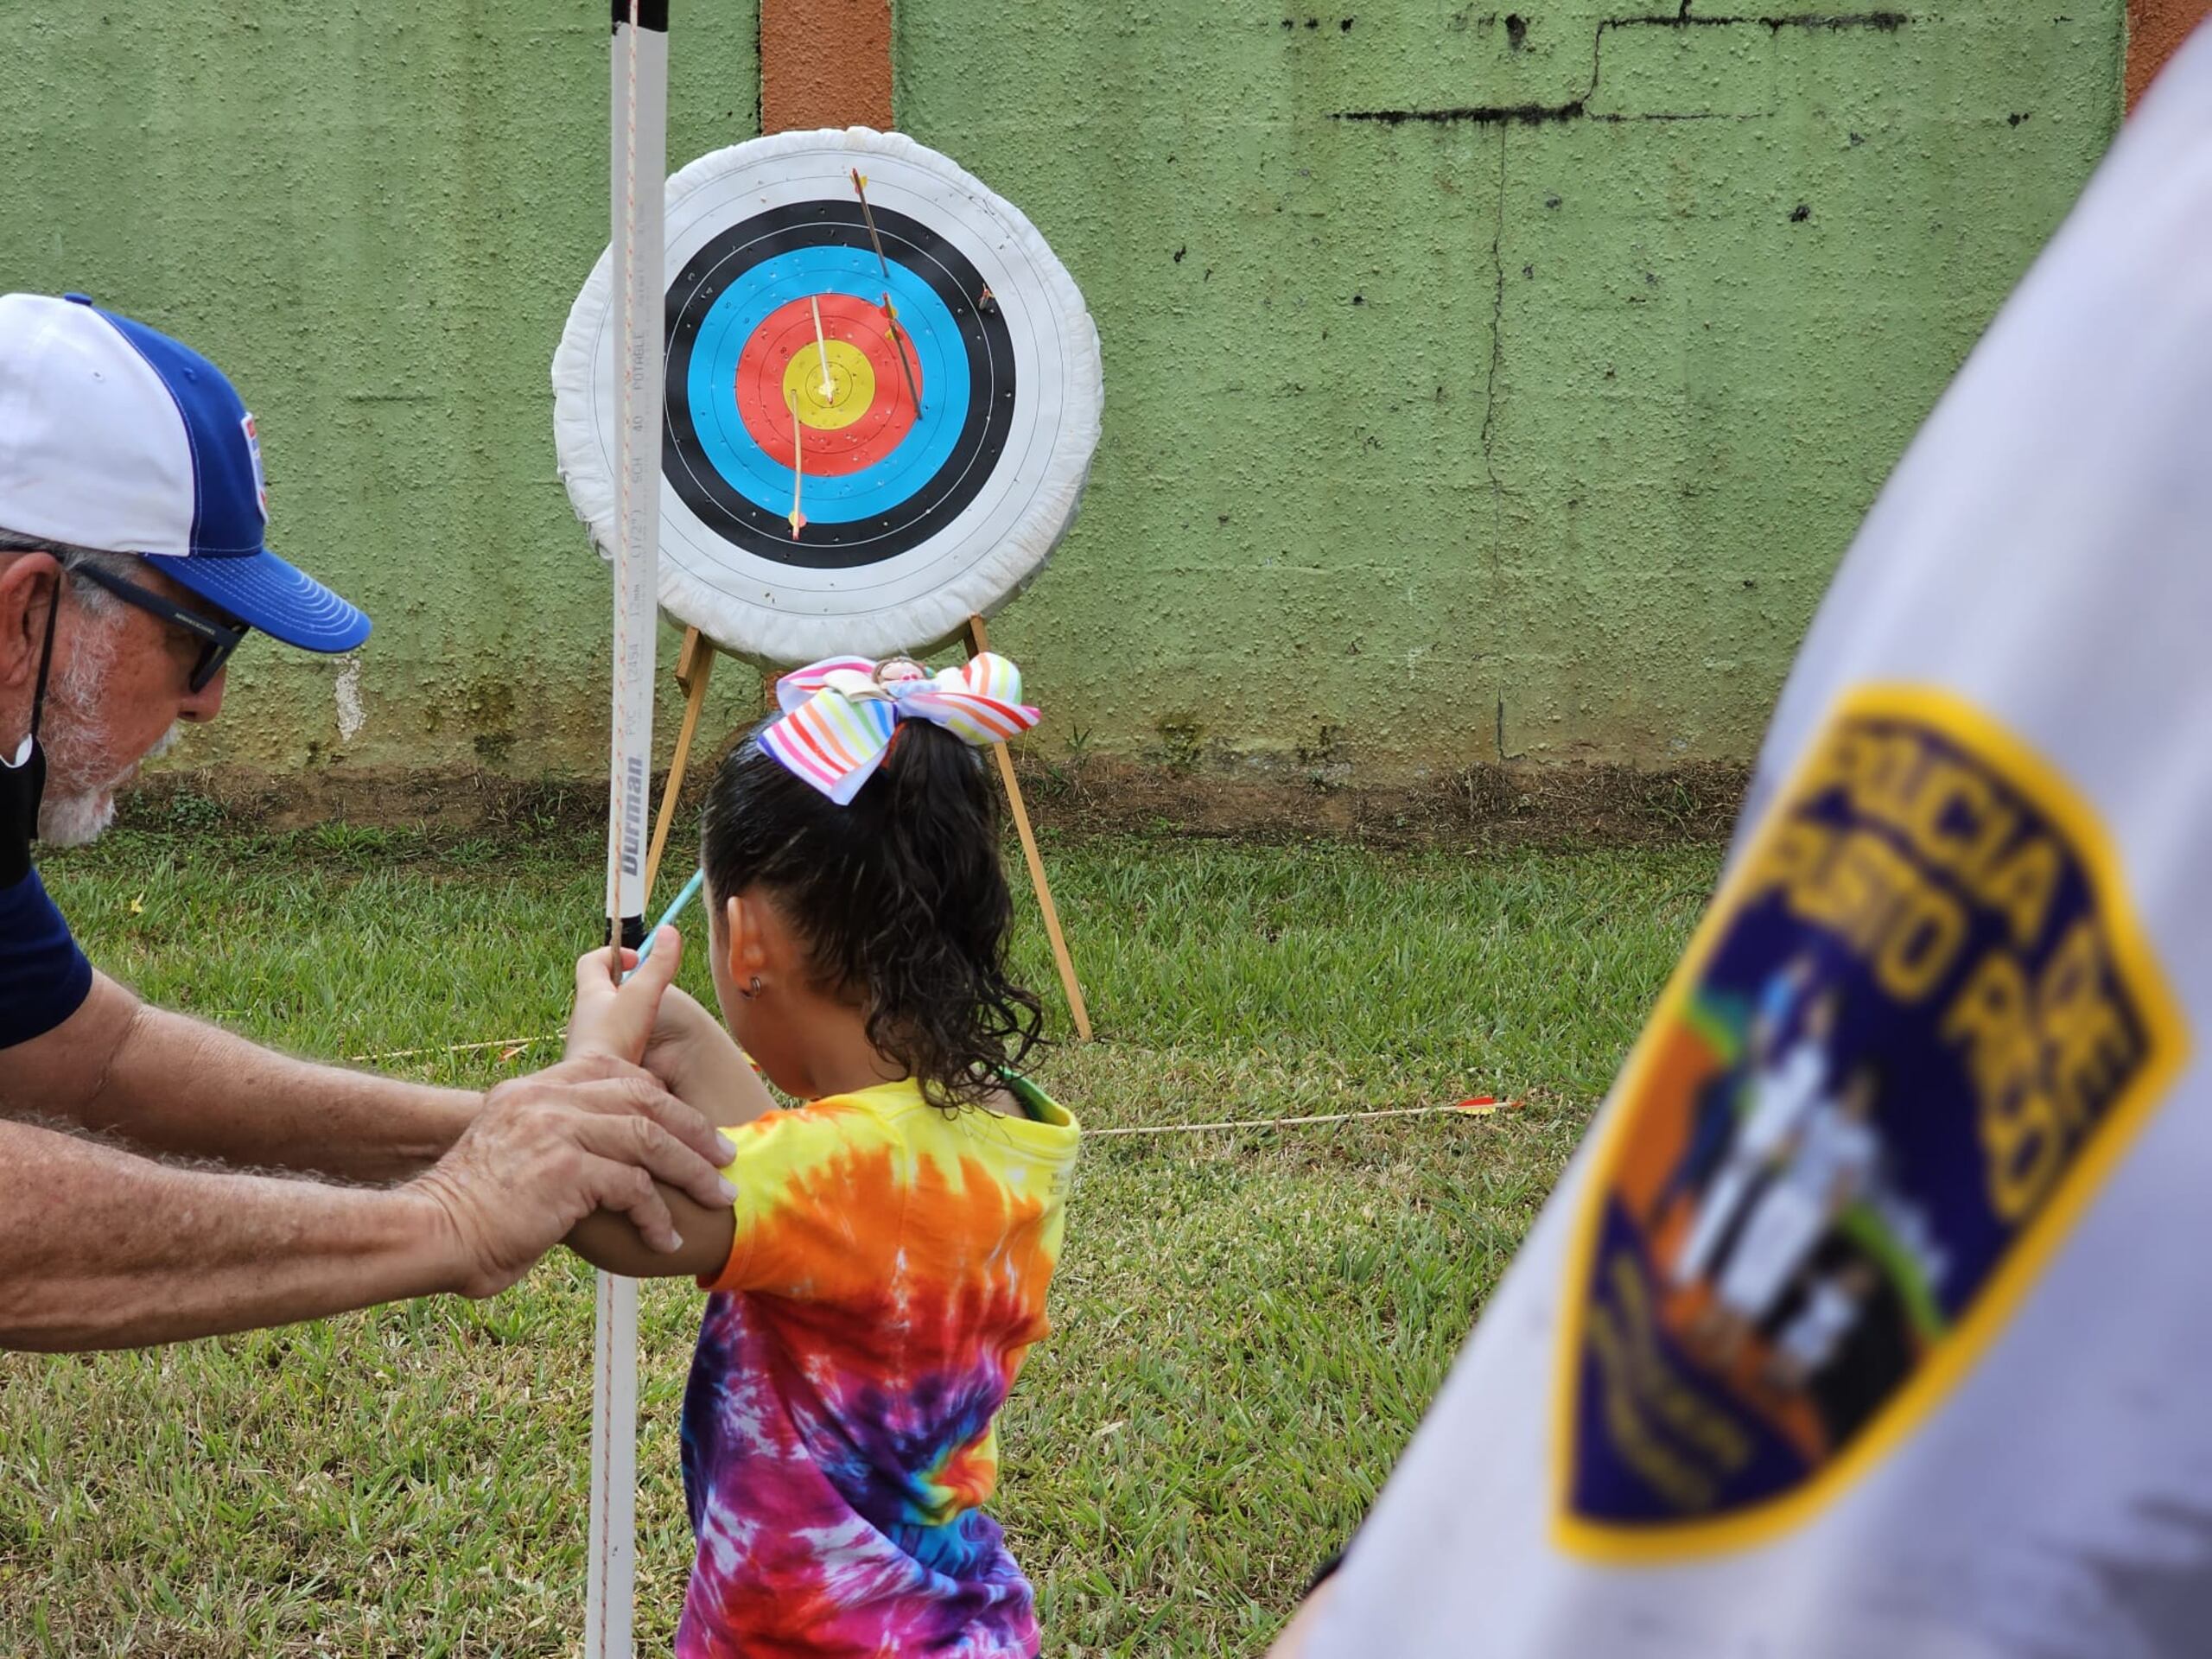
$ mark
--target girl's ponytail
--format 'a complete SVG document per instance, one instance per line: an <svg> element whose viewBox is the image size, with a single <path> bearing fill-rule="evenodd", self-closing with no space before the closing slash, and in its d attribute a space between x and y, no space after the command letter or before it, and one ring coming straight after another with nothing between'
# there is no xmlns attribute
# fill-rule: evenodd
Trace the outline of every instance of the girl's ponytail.
<svg viewBox="0 0 2212 1659"><path fill-rule="evenodd" d="M722 765L706 807L703 859L710 891L720 899L756 886L767 889L804 940L819 986L853 999L864 1011L870 1044L906 1067L933 1104L948 1109L980 1101L1001 1086L1001 1068L1019 1067L1040 1039L1041 1001L1010 978L1006 960L1013 906L1001 862L999 810L978 748L925 720L899 721L879 767L842 806L773 757L753 734Z"/></svg>
<svg viewBox="0 0 2212 1659"><path fill-rule="evenodd" d="M1001 862L999 808L979 752L935 725L912 721L900 726L881 771L888 802L880 823L888 884L907 898L903 916L887 915L872 981L868 1035L880 1052L898 1057L920 1079L942 1085L948 1100L974 1101L1001 1087L1001 1067L1019 1067L1039 1039L1041 1002L1009 977L1006 958L1013 906Z"/></svg>

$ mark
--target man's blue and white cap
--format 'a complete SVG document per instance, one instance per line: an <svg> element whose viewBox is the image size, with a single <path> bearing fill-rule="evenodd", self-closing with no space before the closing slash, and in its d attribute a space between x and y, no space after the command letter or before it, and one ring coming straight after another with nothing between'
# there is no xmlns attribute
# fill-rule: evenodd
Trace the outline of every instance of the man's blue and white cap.
<svg viewBox="0 0 2212 1659"><path fill-rule="evenodd" d="M265 549L266 498L256 423L226 378L203 356L139 322L99 308L79 295L60 299L20 293L0 296L0 529L99 550L141 555L169 578L277 640L311 651L337 653L358 646L370 633L369 618L346 601Z"/></svg>

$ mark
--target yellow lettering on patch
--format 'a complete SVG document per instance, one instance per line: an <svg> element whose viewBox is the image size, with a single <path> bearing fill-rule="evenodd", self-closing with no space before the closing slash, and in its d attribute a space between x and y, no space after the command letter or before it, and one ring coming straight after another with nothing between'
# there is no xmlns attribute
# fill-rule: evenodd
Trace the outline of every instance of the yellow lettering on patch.
<svg viewBox="0 0 2212 1659"><path fill-rule="evenodd" d="M2070 1131L2077 1134L2105 1107L2119 1087L2143 1063L2144 1039L2108 991L2109 962L2102 935L2091 919L2084 917L2070 929L2045 968L2037 988L2037 1001L2050 1084Z"/></svg>
<svg viewBox="0 0 2212 1659"><path fill-rule="evenodd" d="M1685 1512L1709 1510L1715 1500L1715 1484L1655 1436L1645 1417L1626 1352L1624 1339L1610 1309L1601 1306L1591 1309L1588 1318L1588 1343L1603 1374L1605 1419L1609 1433L1622 1454L1653 1487Z"/></svg>
<svg viewBox="0 0 2212 1659"><path fill-rule="evenodd" d="M1988 1185L1994 1208L2006 1221L2017 1221L2039 1205L2067 1164L2071 1149L2145 1059L2144 1039L2111 991L2107 948L2093 918L2075 922L2032 987L2012 950L1998 946L1979 962L1945 1015L1940 1034L1961 1048L1979 1103L1978 1125L1988 1160Z"/></svg>
<svg viewBox="0 0 2212 1659"><path fill-rule="evenodd" d="M1928 764L1907 807L1904 827L1916 849L1932 867L1955 874L1969 890L1977 887L1986 869L2014 833L2019 815L2002 802L1995 787L1978 772L1945 758Z"/></svg>
<svg viewBox="0 0 2212 1659"><path fill-rule="evenodd" d="M1749 876L1750 893L1756 896L1777 889L1789 891L1803 878L1826 862L1834 836L1821 823L1803 818L1792 818L1783 823L1761 849Z"/></svg>
<svg viewBox="0 0 2212 1659"><path fill-rule="evenodd" d="M2015 949L2031 950L2041 938L2058 884L2062 866L2058 851L2047 838L2038 836L2028 839L1995 869L1979 892L1983 901L2006 916Z"/></svg>
<svg viewBox="0 0 2212 1659"><path fill-rule="evenodd" d="M1946 1015L1941 1029L1945 1039L1961 1041L1978 1100L1977 1127L1985 1149L1986 1180L1993 1207L2002 1219L2013 1224L2033 1209L2064 1165L2065 1139L2055 1103L2043 1085L2042 1062L2026 977L2012 952L2000 947L1979 962Z"/></svg>
<svg viewBox="0 0 2212 1659"><path fill-rule="evenodd" d="M1793 913L1830 931L1856 955L1869 960L1885 992L1902 1003L1916 1003L1952 970L1969 934L1967 909L1881 835L1862 828L1840 835L1811 820L1797 818L1784 825L1761 857L1753 876L1754 891L1780 889Z"/></svg>
<svg viewBox="0 0 2212 1659"><path fill-rule="evenodd" d="M1709 1458L1725 1473L1732 1473L1750 1459L1753 1446L1738 1424L1711 1408L1684 1384L1662 1357L1653 1337L1653 1313L1643 1278L1635 1264L1624 1254L1611 1257L1609 1276L1626 1326L1623 1357L1624 1374L1649 1411L1664 1425Z"/></svg>

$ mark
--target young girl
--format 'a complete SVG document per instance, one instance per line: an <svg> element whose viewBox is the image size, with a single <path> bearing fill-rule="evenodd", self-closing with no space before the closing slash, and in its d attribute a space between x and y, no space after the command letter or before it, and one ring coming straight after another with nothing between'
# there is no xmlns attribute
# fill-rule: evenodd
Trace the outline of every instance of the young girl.
<svg viewBox="0 0 2212 1659"><path fill-rule="evenodd" d="M734 1206L709 1213L666 1192L683 1243L672 1255L649 1250L623 1219L601 1211L569 1239L589 1261L625 1274L696 1272L709 1297L683 1413L683 1466L697 1550L677 1642L679 1656L962 1655L972 1659L1031 1659L1040 1645L1032 1591L982 1507L995 1484L995 1419L1030 1345L1046 1334L1045 1297L1060 1246L1078 1132L1071 1117L1012 1071L1036 1041L1040 1004L1006 972L1010 895L1001 868L995 806L976 745L1034 725L1013 664L990 655L931 679L912 664L839 660L787 677L779 690L786 714L740 747L713 783L702 837L715 984L729 1035L678 990L661 997L658 1028L640 996L607 989L604 952L585 960L570 1049L644 1056L680 1096L730 1128ZM804 1106L776 1110L738 1046ZM665 932L656 947L645 995L672 974L677 941Z"/></svg>

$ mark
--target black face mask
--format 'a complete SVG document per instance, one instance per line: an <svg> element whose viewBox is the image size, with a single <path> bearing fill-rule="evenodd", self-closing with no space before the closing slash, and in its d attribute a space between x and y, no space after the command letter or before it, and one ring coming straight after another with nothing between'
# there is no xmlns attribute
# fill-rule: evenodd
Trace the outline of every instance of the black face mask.
<svg viewBox="0 0 2212 1659"><path fill-rule="evenodd" d="M60 590L58 582L49 614L35 690L30 732L31 751L21 766L0 766L0 887L11 887L22 880L30 869L30 846L37 836L37 823L46 782L46 758L37 741L46 694Z"/></svg>

